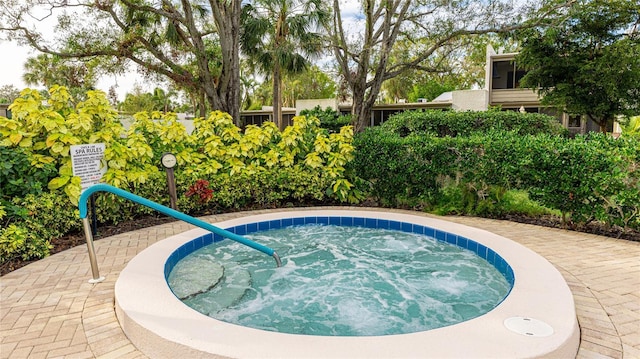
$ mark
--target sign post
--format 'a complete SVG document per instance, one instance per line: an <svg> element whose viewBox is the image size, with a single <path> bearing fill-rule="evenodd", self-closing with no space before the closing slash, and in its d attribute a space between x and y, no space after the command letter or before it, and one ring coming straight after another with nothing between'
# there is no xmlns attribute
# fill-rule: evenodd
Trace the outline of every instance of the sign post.
<svg viewBox="0 0 640 359"><path fill-rule="evenodd" d="M174 172L174 168L177 163L177 159L175 155L171 153L164 153L161 158L161 165L165 168L167 176L167 183L169 191L170 197L170 208L176 210L177 208L177 197L175 181Z"/></svg>
<svg viewBox="0 0 640 359"><path fill-rule="evenodd" d="M83 192L92 185L100 183L101 178L106 171L106 167L103 163L103 159L105 150L105 143L97 143L95 144L88 144L74 145L70 147L70 153L72 161L72 165L73 175L81 178L81 192ZM93 196L90 201L92 216L92 233L95 235L97 231L97 222L95 210L95 204Z"/></svg>

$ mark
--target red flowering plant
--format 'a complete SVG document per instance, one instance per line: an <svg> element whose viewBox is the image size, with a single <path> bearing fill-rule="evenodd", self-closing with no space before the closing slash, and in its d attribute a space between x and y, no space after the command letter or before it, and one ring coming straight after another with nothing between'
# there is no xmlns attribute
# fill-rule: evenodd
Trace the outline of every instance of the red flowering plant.
<svg viewBox="0 0 640 359"><path fill-rule="evenodd" d="M191 186L190 186L184 196L190 197L196 195L200 203L206 203L210 201L213 197L213 190L209 188L209 182L203 179L199 179Z"/></svg>

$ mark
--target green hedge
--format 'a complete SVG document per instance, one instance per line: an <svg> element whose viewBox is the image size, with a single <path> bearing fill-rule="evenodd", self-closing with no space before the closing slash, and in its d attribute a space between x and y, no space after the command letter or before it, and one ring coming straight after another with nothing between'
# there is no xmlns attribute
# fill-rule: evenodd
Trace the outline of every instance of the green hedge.
<svg viewBox="0 0 640 359"><path fill-rule="evenodd" d="M23 197L29 194L39 194L47 190L47 183L58 174L57 169L54 163L43 164L39 164L38 167L34 166L22 147L8 148L10 147L0 146L0 187L0 204L10 200L15 197Z"/></svg>
<svg viewBox="0 0 640 359"><path fill-rule="evenodd" d="M560 124L556 118L542 114L534 113L522 113L511 111L500 111L496 110L486 111L468 111L464 112L432 110L422 111L403 111L390 117L388 121L384 122L381 126L386 131L397 134L403 137L410 134L433 135L437 137L448 137L469 136L475 134L496 131L512 131L521 135L534 135L538 134L567 135L567 130Z"/></svg>
<svg viewBox="0 0 640 359"><path fill-rule="evenodd" d="M471 194L475 196L474 207L486 199L499 200L505 190L520 189L528 192L530 197L546 207L560 211L566 221L576 225L582 225L594 220L623 227L640 228L640 146L638 141L630 138L615 139L605 134L594 134L574 139L546 134L522 135L517 131L491 131L456 137L437 137L432 134L415 132L404 137L384 127L367 129L355 138L356 156L353 165L357 174L370 183L371 193L386 205L395 206L400 204L428 206L449 198ZM461 193L452 194L451 187L464 189ZM475 207L472 212L484 212Z"/></svg>
<svg viewBox="0 0 640 359"><path fill-rule="evenodd" d="M327 129L331 133L338 133L343 126L347 126L351 124L351 115L341 115L340 112L328 107L323 110L319 105L311 109L302 110L300 113L301 116L314 117L318 118L320 121L320 127Z"/></svg>
<svg viewBox="0 0 640 359"><path fill-rule="evenodd" d="M65 196L47 192L36 195L29 194L22 198L15 198L12 203L6 203L6 207L0 207L0 212L8 212L4 214L0 213L0 220L3 224L0 228L0 264L16 258L27 260L44 257L48 255L51 248L50 240L64 235L72 231L80 229L80 225L78 209L71 204Z"/></svg>

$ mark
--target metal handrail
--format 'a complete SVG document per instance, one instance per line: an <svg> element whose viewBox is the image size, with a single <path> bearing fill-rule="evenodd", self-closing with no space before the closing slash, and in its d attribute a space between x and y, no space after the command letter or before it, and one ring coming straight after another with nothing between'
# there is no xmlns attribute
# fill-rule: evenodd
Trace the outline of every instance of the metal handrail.
<svg viewBox="0 0 640 359"><path fill-rule="evenodd" d="M164 214L191 224L240 243L273 257L275 259L277 267L281 267L281 261L275 250L236 234L220 228L208 223L188 215L126 191L106 184L97 184L88 188L81 194L78 206L79 207L80 217L83 221L84 232L86 237L93 277L89 282L96 283L103 281L105 277L100 277L93 242L93 238L87 213L87 202L92 194L99 191L112 193L124 198L151 208Z"/></svg>

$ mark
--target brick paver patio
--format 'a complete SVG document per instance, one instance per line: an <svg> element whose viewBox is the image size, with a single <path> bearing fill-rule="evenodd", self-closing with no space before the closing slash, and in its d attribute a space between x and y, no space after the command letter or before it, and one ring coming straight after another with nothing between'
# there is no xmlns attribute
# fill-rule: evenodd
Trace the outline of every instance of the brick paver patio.
<svg viewBox="0 0 640 359"><path fill-rule="evenodd" d="M192 228L187 223L173 222L149 228L130 232L98 240L95 244L101 274L107 278L104 282L95 285L87 283L91 275L86 246L81 246L64 251L0 277L0 358L145 358L126 337L120 328L114 312L114 285L119 273L133 256L156 241ZM640 358L640 243L504 221L462 217L446 217L447 220L484 229L517 241L547 258L563 275L573 292L581 331L581 339L578 358ZM264 213L268 210L211 216L203 218L211 223L249 214Z"/></svg>

